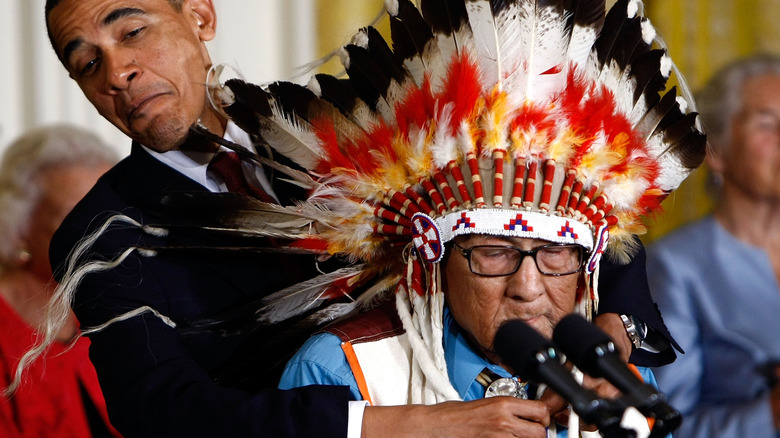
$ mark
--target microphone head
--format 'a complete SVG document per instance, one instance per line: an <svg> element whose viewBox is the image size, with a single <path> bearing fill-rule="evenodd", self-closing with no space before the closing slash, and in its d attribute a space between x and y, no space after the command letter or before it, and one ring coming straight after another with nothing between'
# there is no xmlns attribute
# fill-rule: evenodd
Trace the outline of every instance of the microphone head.
<svg viewBox="0 0 780 438"><path fill-rule="evenodd" d="M520 319L505 321L499 328L494 339L494 350L514 371L522 380L539 380L535 376L536 369L539 362L536 356L539 352L544 352L547 357L556 357L554 343L546 339L535 330Z"/></svg>
<svg viewBox="0 0 780 438"><path fill-rule="evenodd" d="M596 365L597 354L597 348L606 346L613 341L605 332L578 314L569 314L558 323L553 332L553 339L555 343L567 357L581 370L595 377L601 377L601 373Z"/></svg>

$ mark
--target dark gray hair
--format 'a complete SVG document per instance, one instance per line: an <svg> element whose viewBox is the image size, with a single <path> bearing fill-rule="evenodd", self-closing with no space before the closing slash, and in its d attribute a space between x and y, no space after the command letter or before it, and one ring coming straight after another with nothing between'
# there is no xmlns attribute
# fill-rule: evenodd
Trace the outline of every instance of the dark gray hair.
<svg viewBox="0 0 780 438"><path fill-rule="evenodd" d="M48 17L51 10L59 4L61 0L47 0L45 6L45 14L48 22ZM178 11L181 11L182 3L183 5L183 0L165 0L170 4Z"/></svg>
<svg viewBox="0 0 780 438"><path fill-rule="evenodd" d="M734 61L721 69L712 77L696 99L701 119L707 132L710 145L714 152L718 153L729 147L733 117L742 109L742 88L745 82L754 77L769 74L780 76L780 57L767 54L758 54Z"/></svg>
<svg viewBox="0 0 780 438"><path fill-rule="evenodd" d="M83 166L96 166L104 164L114 164L118 159L118 154L93 134L82 129L66 125L49 125L32 130L17 139L7 148L0 162L0 267L6 266L14 261L20 248L18 246L21 238L27 231L30 216L40 197L41 189L37 178L42 172L56 167Z"/></svg>

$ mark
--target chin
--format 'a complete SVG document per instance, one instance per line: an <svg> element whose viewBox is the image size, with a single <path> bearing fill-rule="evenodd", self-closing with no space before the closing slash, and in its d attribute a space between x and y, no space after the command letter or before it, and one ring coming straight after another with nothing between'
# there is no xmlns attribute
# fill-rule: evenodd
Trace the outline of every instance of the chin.
<svg viewBox="0 0 780 438"><path fill-rule="evenodd" d="M190 124L183 123L179 120L170 120L162 124L154 124L148 128L145 132L138 136L137 140L147 147L158 152L166 152L177 148L184 143L189 133Z"/></svg>
<svg viewBox="0 0 780 438"><path fill-rule="evenodd" d="M547 339L552 339L553 327L550 321L546 318L538 317L531 321L527 321L526 323Z"/></svg>

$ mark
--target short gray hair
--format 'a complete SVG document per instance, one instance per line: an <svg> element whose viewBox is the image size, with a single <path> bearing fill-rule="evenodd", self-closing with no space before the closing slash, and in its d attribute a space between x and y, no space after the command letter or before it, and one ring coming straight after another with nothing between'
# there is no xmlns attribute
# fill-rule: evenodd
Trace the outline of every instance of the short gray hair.
<svg viewBox="0 0 780 438"><path fill-rule="evenodd" d="M80 128L66 125L51 125L32 130L15 140L7 149L0 162L0 267L7 266L15 261L19 248L20 239L28 229L29 219L39 199L41 192L38 176L43 172L56 167L83 166L94 166L117 163L118 154L95 135Z"/></svg>
<svg viewBox="0 0 780 438"><path fill-rule="evenodd" d="M705 87L699 94L696 100L702 122L707 133L710 145L715 153L720 153L729 147L733 118L742 107L742 88L745 82L754 77L769 74L780 76L780 57L768 54L758 54L736 60L719 70L709 81Z"/></svg>

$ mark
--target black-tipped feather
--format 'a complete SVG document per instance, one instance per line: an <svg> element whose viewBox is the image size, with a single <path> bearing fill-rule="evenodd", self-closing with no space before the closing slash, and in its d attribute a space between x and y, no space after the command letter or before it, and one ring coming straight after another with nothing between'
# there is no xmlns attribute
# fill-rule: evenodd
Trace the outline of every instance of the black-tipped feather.
<svg viewBox="0 0 780 438"><path fill-rule="evenodd" d="M666 51L659 49L646 52L631 63L631 69L630 73L636 82L636 87L634 93L634 103L636 104L644 95L646 108L651 108L657 103L660 98L659 93L665 89L667 78L662 75L661 68L661 61Z"/></svg>
<svg viewBox="0 0 780 438"><path fill-rule="evenodd" d="M276 97L276 101L290 117L296 116L309 123L324 118L330 120L338 126L337 135L357 135L361 133L356 121L348 119L342 112L327 100L319 98L308 88L295 83L287 82L277 82L269 86L269 91Z"/></svg>
<svg viewBox="0 0 780 438"><path fill-rule="evenodd" d="M658 126L661 121L669 112L676 111L680 114L679 106L676 100L677 98L676 87L673 87L668 91L658 100L656 104L649 109L638 123L637 128L639 132L647 133L647 138L658 131Z"/></svg>
<svg viewBox="0 0 780 438"><path fill-rule="evenodd" d="M509 9L511 5L517 2L517 0L490 0L491 12L492 10L494 17L505 11ZM557 2L554 0L537 0L537 3L540 8L554 5Z"/></svg>
<svg viewBox="0 0 780 438"><path fill-rule="evenodd" d="M622 32L622 29L628 17L627 12L629 0L618 0L607 13L602 30L595 44L595 46L598 57L599 64L603 66L609 59L615 45L620 43L619 37Z"/></svg>
<svg viewBox="0 0 780 438"><path fill-rule="evenodd" d="M400 61L390 48L380 33L374 27L367 27L366 31L368 38L368 51L377 64L384 68L387 74L397 82L400 83L404 82L408 77L407 73Z"/></svg>
<svg viewBox="0 0 780 438"><path fill-rule="evenodd" d="M447 36L451 36L461 30L462 27L468 23L468 14L463 0L421 0L421 11L424 19L435 33L440 33Z"/></svg>
<svg viewBox="0 0 780 438"><path fill-rule="evenodd" d="M373 58L369 55L368 50L358 46L352 45L348 45L344 47L350 58L349 66L346 69L349 75L350 82L359 95L361 99L367 103L372 110L376 110L379 99L385 97L392 79L381 66L377 64Z"/></svg>
<svg viewBox="0 0 780 438"><path fill-rule="evenodd" d="M600 31L604 24L606 5L606 0L572 0L571 5L573 24L584 27L591 27Z"/></svg>
<svg viewBox="0 0 780 438"><path fill-rule="evenodd" d="M183 217L183 220L175 227L181 229L203 229L214 235L241 235L251 237L294 238L306 233L313 220L302 216L301 214L292 212L279 205L262 202L249 196L231 193L191 192L171 192L163 195L154 203L152 208L156 215L162 219Z"/></svg>
<svg viewBox="0 0 780 438"><path fill-rule="evenodd" d="M395 17L390 17L390 24L393 47L393 51L399 62L416 57L423 57L426 46L434 39L434 35L430 28L424 20L419 11L409 0L399 0L398 13Z"/></svg>
<svg viewBox="0 0 780 438"><path fill-rule="evenodd" d="M614 46L612 52L608 55L609 59L614 59L621 69L625 69L636 57L647 52L651 46L643 40L642 22L647 20L640 17L636 17L626 22L617 38L620 43Z"/></svg>
<svg viewBox="0 0 780 438"><path fill-rule="evenodd" d="M236 79L226 81L226 87L230 88L234 96L235 102L225 108L226 113L235 119L239 126L246 127L258 126L257 130L249 132L259 135L263 142L305 169L313 169L322 157L318 145L312 142L307 119L298 112L306 106L306 102L320 102L312 93L301 86L276 84L279 90L289 91L290 95L273 96L262 88ZM252 122L252 111L257 120Z"/></svg>
<svg viewBox="0 0 780 438"><path fill-rule="evenodd" d="M658 122L653 132L655 134L662 132L677 124L679 120L686 117L679 105L679 103L675 101L675 104L671 106L668 110Z"/></svg>
<svg viewBox="0 0 780 438"><path fill-rule="evenodd" d="M261 125L258 119L257 114L267 117L271 116L271 110L269 102L270 97L267 92L258 86L238 79L229 79L225 84L233 93L235 100L232 104L224 108L225 111L237 125L248 132L255 133L259 133L261 129Z"/></svg>
<svg viewBox="0 0 780 438"><path fill-rule="evenodd" d="M697 168L704 160L706 153L706 136L695 127L697 113L689 113L670 123L663 132L663 136L664 142L670 144L669 152L674 153L684 167L691 170Z"/></svg>
<svg viewBox="0 0 780 438"><path fill-rule="evenodd" d="M324 74L316 74L315 79L320 90L321 97L332 104L344 114L349 116L354 111L357 105L359 97L351 83L348 79L339 79L330 75Z"/></svg>
<svg viewBox="0 0 780 438"><path fill-rule="evenodd" d="M229 79L225 84L233 93L237 102L239 102L246 107L265 117L270 117L272 113L270 102L271 98L270 94L260 86L237 79Z"/></svg>
<svg viewBox="0 0 780 438"><path fill-rule="evenodd" d="M297 116L302 118L307 121L311 121L311 117L315 112L313 107L317 106L320 101L312 91L305 87L298 84L284 81L280 81L268 85L268 91L275 96L275 100L282 109L287 117Z"/></svg>

